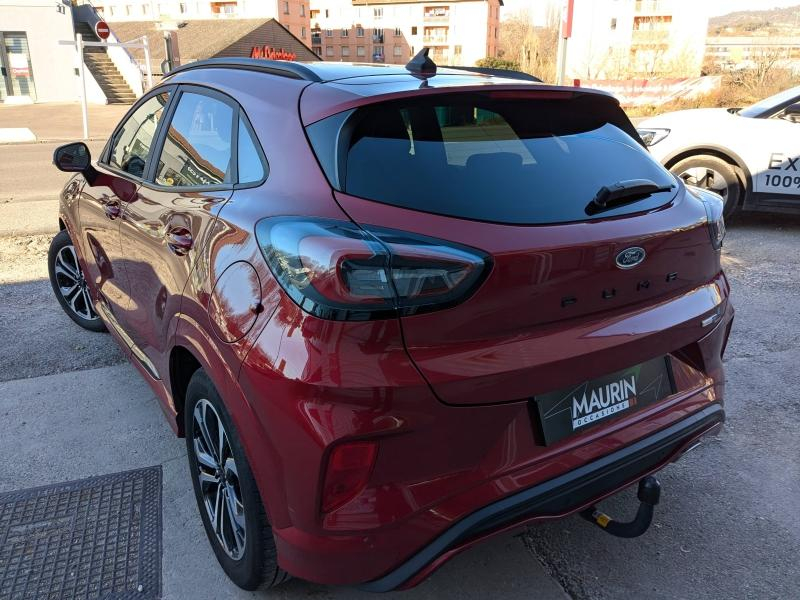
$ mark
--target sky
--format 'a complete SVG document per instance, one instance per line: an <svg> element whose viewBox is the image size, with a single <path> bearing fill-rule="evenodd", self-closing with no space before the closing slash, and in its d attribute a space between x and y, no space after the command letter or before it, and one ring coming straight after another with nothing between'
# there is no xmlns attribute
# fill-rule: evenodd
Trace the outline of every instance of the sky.
<svg viewBox="0 0 800 600"><path fill-rule="evenodd" d="M762 10L777 7L800 5L800 0L680 0L688 2L692 1L701 2L706 5L711 16L726 14L741 10ZM504 0L505 14L509 14L519 10L529 9L535 21L541 21L546 13L549 6L554 4L559 7L561 0Z"/></svg>

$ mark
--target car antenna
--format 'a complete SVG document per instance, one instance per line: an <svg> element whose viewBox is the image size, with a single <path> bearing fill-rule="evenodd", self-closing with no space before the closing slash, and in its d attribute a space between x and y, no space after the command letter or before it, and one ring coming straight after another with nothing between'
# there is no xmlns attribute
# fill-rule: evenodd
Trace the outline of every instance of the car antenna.
<svg viewBox="0 0 800 600"><path fill-rule="evenodd" d="M436 75L437 66L433 60L428 57L430 48L424 47L407 63L405 67L409 72L425 75Z"/></svg>

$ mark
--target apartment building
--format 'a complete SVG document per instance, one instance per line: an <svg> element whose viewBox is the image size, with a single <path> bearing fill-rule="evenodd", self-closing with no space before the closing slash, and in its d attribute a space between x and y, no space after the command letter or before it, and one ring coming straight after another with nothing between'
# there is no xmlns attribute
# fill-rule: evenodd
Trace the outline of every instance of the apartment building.
<svg viewBox="0 0 800 600"><path fill-rule="evenodd" d="M772 65L781 68L791 69L794 73L800 73L800 36L744 35L710 36L706 41L706 59L717 67L724 70L740 70L757 68L764 65Z"/></svg>
<svg viewBox="0 0 800 600"><path fill-rule="evenodd" d="M309 9L308 0L110 0L94 0L90 2L108 23L132 21L178 20L183 21L234 18L249 19L273 18L310 47Z"/></svg>
<svg viewBox="0 0 800 600"><path fill-rule="evenodd" d="M457 65L472 66L478 59L497 55L500 7L504 4L502 0L452 0L448 1L404 0L311 0L312 49L324 60L333 61L405 64L417 52L424 47L430 47L430 57L439 65Z"/></svg>
<svg viewBox="0 0 800 600"><path fill-rule="evenodd" d="M567 49L566 72L568 79L618 79L631 77L676 76L688 77L700 75L705 49L709 12L708 2L681 0L575 0L572 38Z"/></svg>

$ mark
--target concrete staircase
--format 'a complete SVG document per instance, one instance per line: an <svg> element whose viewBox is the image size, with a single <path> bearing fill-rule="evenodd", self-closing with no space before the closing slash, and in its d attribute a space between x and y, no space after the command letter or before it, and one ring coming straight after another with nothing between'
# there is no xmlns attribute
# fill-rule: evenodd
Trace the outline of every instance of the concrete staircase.
<svg viewBox="0 0 800 600"><path fill-rule="evenodd" d="M136 100L136 96L127 84L112 61L108 56L105 48L99 47L84 47L84 63L93 75L106 96L109 104L131 104ZM100 41L89 24L84 22L76 22L75 27L76 33L80 33L85 41Z"/></svg>

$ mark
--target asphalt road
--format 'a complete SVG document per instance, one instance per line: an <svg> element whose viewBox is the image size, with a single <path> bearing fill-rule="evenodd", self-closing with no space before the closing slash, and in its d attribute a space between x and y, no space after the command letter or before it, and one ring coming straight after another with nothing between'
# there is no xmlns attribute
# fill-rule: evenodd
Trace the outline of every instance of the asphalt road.
<svg viewBox="0 0 800 600"><path fill-rule="evenodd" d="M64 142L49 142L45 143L0 145L0 236L41 234L54 231L57 225L58 194L70 176L52 167L53 150ZM101 152L105 142L92 141L87 144L93 157Z"/></svg>
<svg viewBox="0 0 800 600"><path fill-rule="evenodd" d="M800 525L797 520L800 489L800 401L797 396L800 325L800 218L750 215L730 223L724 258L737 312L734 330L726 355L728 424L723 432L660 474L664 490L653 528L637 540L617 540L575 518L531 528L521 538L507 538L464 555L408 597L562 598L561 588L574 599L627 598L797 598L800 587ZM148 464L165 464L165 524L166 549L181 556L177 563L165 562L165 595L171 597L218 597L235 593L219 581L222 577L208 551L189 494L182 445L170 436L152 396L124 360L107 335L84 332L62 314L49 289L44 261L48 236L0 238L0 383L0 413L9 425L0 440L0 455L15 454L15 462L0 461L0 489L11 489ZM353 593L293 582L284 596L354 597ZM604 511L621 517L635 510L632 490L603 503Z"/></svg>

